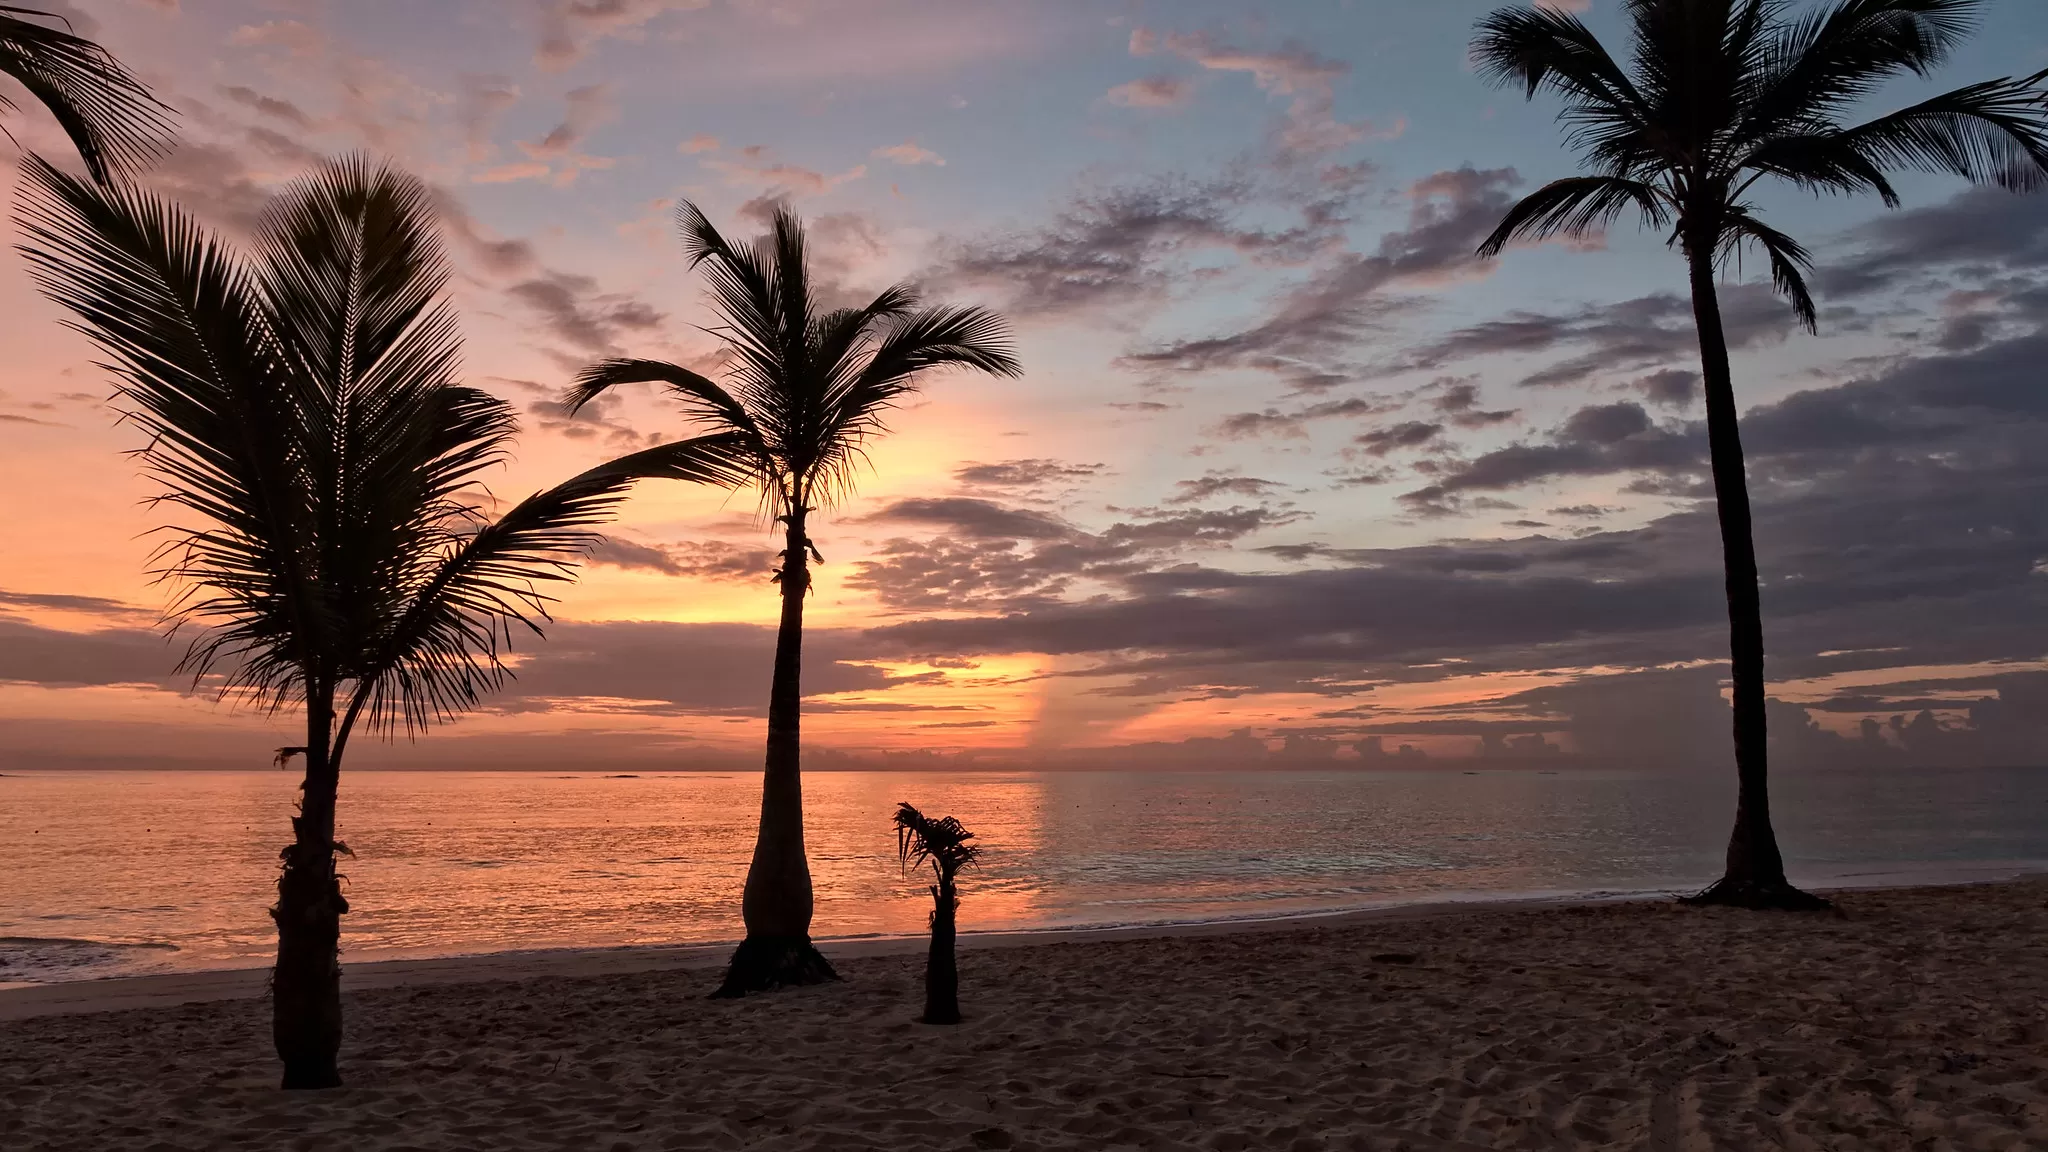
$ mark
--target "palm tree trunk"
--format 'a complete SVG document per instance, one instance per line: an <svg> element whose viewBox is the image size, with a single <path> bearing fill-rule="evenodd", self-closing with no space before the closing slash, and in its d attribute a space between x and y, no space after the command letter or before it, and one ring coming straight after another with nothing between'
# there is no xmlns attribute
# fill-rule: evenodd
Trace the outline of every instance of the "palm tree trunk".
<svg viewBox="0 0 2048 1152"><path fill-rule="evenodd" d="M746 935L731 961L716 998L731 998L780 987L837 980L837 974L809 940L813 908L813 889L805 851L800 767L801 666L803 615L809 583L805 508L790 513L780 579L782 608L771 689L761 811L755 848L743 893L742 909Z"/></svg>
<svg viewBox="0 0 2048 1152"><path fill-rule="evenodd" d="M1760 594L1751 512L1729 359L1715 283L1712 241L1688 241L1687 249L1692 295L1702 359L1711 464L1724 557L1725 587L1730 619L1734 742L1739 784L1736 820L1727 850L1724 877L1687 902L1762 908L1826 908L1828 903L1792 887L1786 879L1769 809L1765 666Z"/></svg>
<svg viewBox="0 0 2048 1152"><path fill-rule="evenodd" d="M293 820L295 840L282 851L277 904L271 911L278 930L278 952L272 980L274 1045L283 1065L283 1089L315 1089L339 1086L337 1061L342 1029L338 955L339 920L348 909L336 875L334 833L339 770L332 750L333 694L331 686L313 686L308 691L306 765L299 813Z"/></svg>
<svg viewBox="0 0 2048 1152"><path fill-rule="evenodd" d="M956 955L957 890L949 878L930 889L935 901L931 922L931 937L925 981L926 1000L921 1022L930 1025L957 1025L962 1019L958 1004L958 979Z"/></svg>

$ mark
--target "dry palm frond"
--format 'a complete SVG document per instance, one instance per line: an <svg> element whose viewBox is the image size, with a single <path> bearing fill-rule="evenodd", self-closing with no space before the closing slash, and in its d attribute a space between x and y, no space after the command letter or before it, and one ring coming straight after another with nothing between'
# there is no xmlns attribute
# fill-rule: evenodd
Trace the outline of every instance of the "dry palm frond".
<svg viewBox="0 0 2048 1152"><path fill-rule="evenodd" d="M961 870L974 864L979 856L979 846L969 843L975 834L965 829L955 817L929 818L907 802L902 802L894 815L901 865L905 871L929 863L941 882L950 881Z"/></svg>

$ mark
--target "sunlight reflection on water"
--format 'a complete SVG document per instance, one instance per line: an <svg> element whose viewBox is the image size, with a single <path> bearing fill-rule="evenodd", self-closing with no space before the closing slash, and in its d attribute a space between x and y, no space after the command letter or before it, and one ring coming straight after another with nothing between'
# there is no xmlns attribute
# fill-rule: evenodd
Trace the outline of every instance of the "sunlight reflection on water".
<svg viewBox="0 0 2048 1152"><path fill-rule="evenodd" d="M987 930L1264 916L1467 895L1695 887L1713 877L1732 802L1732 781L1607 772L1266 772L1160 773L813 773L805 781L818 936L920 933L928 906L921 882L899 876L888 816L899 799L958 816L981 836L987 854L966 888L965 928ZM513 949L720 941L738 936L737 897L751 848L759 782L753 775L361 772L345 777L340 820L353 910L343 924L349 959L442 955ZM266 963L273 940L266 911L296 779L281 772L46 772L0 778L0 982ZM2048 771L1787 774L1775 787L1781 834L1795 872L1815 881L1907 865L2048 859Z"/></svg>

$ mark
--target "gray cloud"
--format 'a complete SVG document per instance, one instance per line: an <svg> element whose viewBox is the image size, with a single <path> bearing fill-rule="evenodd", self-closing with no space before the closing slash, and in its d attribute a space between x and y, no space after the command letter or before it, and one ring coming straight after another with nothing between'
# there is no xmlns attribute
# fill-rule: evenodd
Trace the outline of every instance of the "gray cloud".
<svg viewBox="0 0 2048 1152"><path fill-rule="evenodd" d="M521 150L535 160L551 160L573 154L593 129L616 115L617 109L608 84L591 84L571 89L565 95L565 109L563 119L539 140L520 143Z"/></svg>
<svg viewBox="0 0 2048 1152"><path fill-rule="evenodd" d="M658 329L666 318L664 313L633 297L602 291L595 279L581 274L555 270L543 270L538 274L505 287L506 294L529 308L553 335L573 346L579 352L592 356L616 353L626 336Z"/></svg>
<svg viewBox="0 0 2048 1152"><path fill-rule="evenodd" d="M1051 490L1062 490L1081 485L1104 476L1108 470L1104 464L1077 464L1042 458L1028 458L987 463L967 462L955 470L954 479L966 489L999 492L1019 499L1041 499Z"/></svg>
<svg viewBox="0 0 2048 1152"><path fill-rule="evenodd" d="M281 121L301 130L312 130L315 126L314 120L296 104L289 100L266 95L246 86L224 86L220 91L230 99L261 114Z"/></svg>
<svg viewBox="0 0 2048 1152"><path fill-rule="evenodd" d="M1356 437L1355 441L1371 456L1384 456L1398 450L1426 447L1439 439L1445 429L1442 423L1410 420L1371 430Z"/></svg>
<svg viewBox="0 0 2048 1152"><path fill-rule="evenodd" d="M1163 298L1195 262L1211 254L1229 254L1260 264L1290 264L1304 261L1340 242L1350 205L1363 190L1364 169L1332 167L1313 177L1310 188L1292 185L1276 193L1251 177L1228 177L1205 181L1171 178L1084 192L1044 228L954 244L930 278L988 288L1007 293L1006 310L1023 315L1050 315L1123 308ZM1247 213L1273 203L1284 204L1299 216L1294 226L1276 230L1238 223Z"/></svg>
<svg viewBox="0 0 2048 1152"><path fill-rule="evenodd" d="M1301 519L1301 513L1263 506L1181 511L1126 510L1127 518L1096 534L1049 515L974 498L938 498L900 501L869 517L867 522L913 524L943 529L937 537L920 540L901 538L886 541L877 559L859 561L848 585L873 592L888 607L899 610L978 609L1010 612L1054 604L1082 578L1114 584L1139 576L1184 550L1226 547L1247 536Z"/></svg>
<svg viewBox="0 0 2048 1152"><path fill-rule="evenodd" d="M130 685L165 687L184 683L174 670L184 646L175 646L161 634L145 628L119 627L83 632L62 631L0 616L0 681L59 687ZM44 597L25 597L9 601L16 603L53 599ZM71 608L71 604L58 603L45 606ZM107 611L96 604L86 611ZM64 597L59 600L86 599Z"/></svg>
<svg viewBox="0 0 2048 1152"><path fill-rule="evenodd" d="M1403 405L1399 399L1356 397L1342 399L1321 401L1288 409L1268 408L1259 412L1236 413L1226 417L1216 425L1215 434L1225 439L1253 439L1270 436L1304 438L1310 423L1322 420L1378 416L1397 410Z"/></svg>
<svg viewBox="0 0 2048 1152"><path fill-rule="evenodd" d="M1988 186L1963 191L1942 204L1886 214L1852 230L1837 242L1851 251L1826 261L1814 281L1823 295L1853 299L1893 288L1923 293L1952 277L1979 283L1996 283L2002 276L2021 275L2035 279L2048 264L2048 205L2039 197L2013 194Z"/></svg>
<svg viewBox="0 0 2048 1152"><path fill-rule="evenodd" d="M669 576L734 581L766 581L779 565L778 553L766 547L748 547L717 540L665 545L641 544L614 536L607 538L588 552L590 564L654 572Z"/></svg>
<svg viewBox="0 0 2048 1152"><path fill-rule="evenodd" d="M1174 494L1166 499L1168 504L1188 504L1197 503L1222 495L1228 495L1256 499L1262 498L1285 486L1274 481L1222 472L1210 472L1199 478L1176 481Z"/></svg>
<svg viewBox="0 0 2048 1152"><path fill-rule="evenodd" d="M1457 498L1470 492L1501 491L1562 477L1604 475L1626 472L1695 473L1704 465L1706 441L1703 426L1687 425L1657 426L1639 404L1627 402L1581 407L1545 440L1532 443L1516 443L1440 469L1433 483L1400 496L1412 509L1433 515L1455 511Z"/></svg>
<svg viewBox="0 0 2048 1152"><path fill-rule="evenodd" d="M1604 375L1638 373L1679 363L1697 364L1698 347L1690 303L1676 294L1658 293L1612 304L1594 305L1563 313L1511 312L1506 317L1459 329L1417 349L1401 360L1383 367L1384 372L1452 369L1471 359L1500 355L1527 357L1558 350L1580 350L1523 377L1520 383L1533 388L1580 384ZM1794 319L1788 306L1765 283L1724 287L1721 296L1728 342L1736 350L1785 339L1793 329Z"/></svg>
<svg viewBox="0 0 2048 1152"><path fill-rule="evenodd" d="M953 497L949 498L916 498L897 501L863 519L864 523L899 523L942 527L948 534L970 539L1064 539L1074 534L1075 529L1065 522L1044 513L1008 507L980 498Z"/></svg>
<svg viewBox="0 0 2048 1152"><path fill-rule="evenodd" d="M1482 428L1513 421L1520 416L1519 410L1487 410L1479 407L1479 386L1472 381L1443 377L1431 384L1439 390L1431 400L1431 407L1453 424L1466 429Z"/></svg>
<svg viewBox="0 0 2048 1152"><path fill-rule="evenodd" d="M1638 528L1388 549L1340 549L1314 543L1266 544L1256 552L1313 569L1250 574L1191 564L1145 562L1119 576L1115 596L1080 602L1018 602L986 616L904 621L869 633L884 651L971 653L1031 651L1085 659L1080 675L1111 695L1194 698L1280 691L1341 698L1324 724L1407 723L1373 712L1371 684L1503 672L1603 668L1636 670L1434 719L1475 736L1565 733L1577 749L1665 748L1641 728L1658 716L1720 763L1727 720L1715 686L1726 645L1718 534L1711 503L1699 501ZM1865 379L1796 394L1746 416L1772 675L1779 681L1878 668L2037 660L2048 647L2048 519L2047 396L2037 383L2048 334L2034 333L1956 355L1930 348ZM1890 762L2026 762L2048 754L2038 708L2039 679L2001 679L1945 710L1928 684L1857 690L1815 705L1816 711L1874 716ZM1700 437L1691 425L1659 425L1640 405L1624 402L1582 408L1543 439L1445 477L1469 492L1593 469L1680 474L1699 467ZM1788 755L1847 763L1877 747L1824 730L1799 704L1779 703L1776 720ZM1611 510L1596 504L1553 508L1551 515L1593 521ZM1654 670L1706 662L1682 675Z"/></svg>
<svg viewBox="0 0 2048 1152"><path fill-rule="evenodd" d="M549 629L545 642L535 642L517 668L517 679L493 701L497 706L528 711L549 701L615 700L637 702L650 711L679 714L765 715L775 644L773 628L746 624L686 624L634 621L557 624ZM843 630L809 629L805 645L805 691L814 697L853 692L878 692L930 679L925 676L904 677L852 661L872 658L855 634Z"/></svg>
<svg viewBox="0 0 2048 1152"><path fill-rule="evenodd" d="M1467 168L1433 174L1409 188L1410 212L1405 228L1383 235L1373 254L1346 253L1283 295L1267 318L1255 325L1221 335L1186 340L1127 355L1119 363L1147 373L1196 373L1250 368L1277 374L1301 391L1318 391L1355 377L1357 368L1346 361L1355 345L1402 305L1391 293L1424 288L1484 267L1472 252L1508 208L1519 178L1513 169L1478 170Z"/></svg>

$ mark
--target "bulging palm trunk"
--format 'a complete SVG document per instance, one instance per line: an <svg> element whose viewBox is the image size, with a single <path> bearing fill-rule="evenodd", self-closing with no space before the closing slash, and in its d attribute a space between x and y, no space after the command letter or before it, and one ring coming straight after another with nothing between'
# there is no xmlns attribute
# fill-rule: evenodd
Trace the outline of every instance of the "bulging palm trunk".
<svg viewBox="0 0 2048 1152"><path fill-rule="evenodd" d="M1715 284L1712 244L1688 245L1692 297L1701 349L1710 454L1724 558L1725 584L1731 631L1733 733L1739 785L1736 820L1728 846L1723 878L1687 902L1762 908L1826 908L1827 902L1797 889L1788 883L1770 816L1764 651L1759 582L1750 505L1731 370Z"/></svg>
<svg viewBox="0 0 2048 1152"><path fill-rule="evenodd" d="M799 509L790 516L781 576L782 608L772 681L761 811L756 844L743 893L742 910L746 933L715 996L726 999L780 987L837 980L837 974L810 941L809 930L813 913L813 889L805 851L800 763L801 653L804 605L809 584L805 514Z"/></svg>
<svg viewBox="0 0 2048 1152"><path fill-rule="evenodd" d="M331 741L333 712L331 695L322 700L314 693L308 707L308 741L300 811L293 821L295 840L283 850L277 902L271 913L278 929L278 952L272 980L274 1046L284 1066L282 1088L315 1089L339 1086L338 1058L342 1025L338 947L340 917L349 910L336 874L334 838L338 777Z"/></svg>
<svg viewBox="0 0 2048 1152"><path fill-rule="evenodd" d="M925 981L925 1007L921 1022L930 1025L956 1025L962 1020L958 1002L958 977L956 956L957 892L952 880L948 879L930 889L935 901L935 907L931 919L931 937Z"/></svg>

